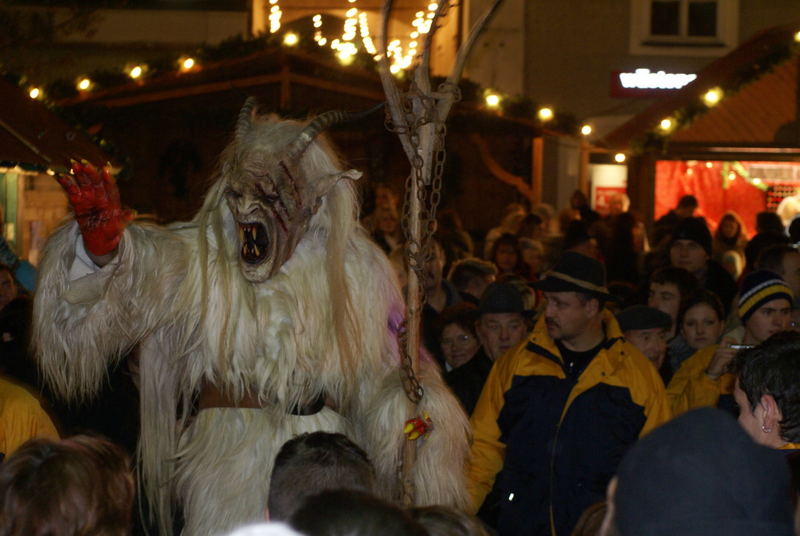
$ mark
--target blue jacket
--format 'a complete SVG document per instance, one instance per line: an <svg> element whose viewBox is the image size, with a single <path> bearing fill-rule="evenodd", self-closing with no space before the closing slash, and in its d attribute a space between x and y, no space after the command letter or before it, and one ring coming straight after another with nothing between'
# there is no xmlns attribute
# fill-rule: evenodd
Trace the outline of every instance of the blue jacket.
<svg viewBox="0 0 800 536"><path fill-rule="evenodd" d="M505 354L493 366L471 420L474 436L468 467L468 482L474 510L482 506L480 515L496 528L501 536L526 534L568 536L585 508L604 499L607 485L628 447L642 435L670 418L670 412L662 382L654 366L634 347L624 339L612 314L605 310L602 317L607 341L576 380L568 380L557 346L547 333L543 317L526 340Z"/></svg>

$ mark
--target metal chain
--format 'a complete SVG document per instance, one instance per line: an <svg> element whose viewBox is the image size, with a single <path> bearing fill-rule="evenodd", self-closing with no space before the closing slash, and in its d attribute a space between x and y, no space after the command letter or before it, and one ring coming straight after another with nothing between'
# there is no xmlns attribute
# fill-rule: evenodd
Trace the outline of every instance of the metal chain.
<svg viewBox="0 0 800 536"><path fill-rule="evenodd" d="M436 229L436 212L441 199L442 179L446 155L444 143L447 126L437 116L437 98L423 94L413 82L403 98L403 111L408 129L394 125L387 113L386 128L390 131L407 136L413 151L414 157L411 161L412 170L407 177L405 187L402 226L405 237L409 268L413 270L420 282L419 291L419 306L423 307L426 300L424 289L428 278L425 267L432 258L432 237ZM424 395L424 391L414 371L410 356L407 349L407 332L405 321L400 329L402 383L407 396L414 404L418 403ZM420 136L420 128L430 123L434 123L434 140L433 161L430 180L426 180L423 170L424 162L419 150ZM411 232L411 193L415 183L420 207L419 219L422 232L419 241L415 240ZM460 98L458 89L441 84L439 92L454 92L456 100ZM414 103L423 113L418 118Z"/></svg>

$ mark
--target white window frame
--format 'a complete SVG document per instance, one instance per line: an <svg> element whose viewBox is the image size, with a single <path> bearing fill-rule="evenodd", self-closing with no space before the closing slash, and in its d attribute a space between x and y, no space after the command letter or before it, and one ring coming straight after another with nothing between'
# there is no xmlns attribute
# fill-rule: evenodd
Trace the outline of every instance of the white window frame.
<svg viewBox="0 0 800 536"><path fill-rule="evenodd" d="M650 34L650 17L652 0L631 0L630 53L638 55L697 56L720 56L729 52L737 46L738 42L739 0L716 0L717 6L717 37L666 36L655 36ZM681 4L681 30L685 32L688 24L688 4L690 0L679 0Z"/></svg>

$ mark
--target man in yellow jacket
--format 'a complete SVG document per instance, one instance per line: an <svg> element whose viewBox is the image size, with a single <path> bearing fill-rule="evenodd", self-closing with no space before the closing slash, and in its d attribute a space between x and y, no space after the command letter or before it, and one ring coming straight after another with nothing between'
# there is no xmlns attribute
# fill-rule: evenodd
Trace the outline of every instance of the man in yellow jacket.
<svg viewBox="0 0 800 536"><path fill-rule="evenodd" d="M721 408L736 415L737 411L733 397L735 376L727 370L733 359L740 350L760 344L772 335L787 328L791 317L792 292L786 283L776 274L761 270L749 274L743 279L737 310L743 326L725 335L720 344L700 349L680 366L669 383L667 391L674 416L695 408L709 406Z"/></svg>
<svg viewBox="0 0 800 536"><path fill-rule="evenodd" d="M628 447L639 437L671 417L663 385L654 366L632 345L624 340L614 316L602 306L610 297L605 288L605 270L597 260L569 251L536 287L544 292L548 305L530 335L495 362L471 420L474 436L468 467L469 488L475 511L502 536L519 534L569 536L584 508L603 499L607 485Z"/></svg>
<svg viewBox="0 0 800 536"><path fill-rule="evenodd" d="M0 461L14 452L22 444L30 439L41 437L59 440L58 433L50 418L41 406L39 401L24 387L0 376Z"/></svg>

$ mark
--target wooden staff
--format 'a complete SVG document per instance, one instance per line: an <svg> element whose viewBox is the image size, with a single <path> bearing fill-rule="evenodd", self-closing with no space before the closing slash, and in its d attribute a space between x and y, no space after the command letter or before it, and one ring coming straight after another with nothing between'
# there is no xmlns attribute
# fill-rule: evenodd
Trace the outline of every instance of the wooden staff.
<svg viewBox="0 0 800 536"><path fill-rule="evenodd" d="M422 186L430 187L437 147L444 148L444 140L440 129L456 99L458 84L467 58L478 37L495 13L503 0L495 0L487 12L476 22L464 44L459 49L454 66L444 85L444 91L433 93L430 82L429 65L432 43L439 19L448 9L448 0L440 0L424 45L420 63L414 70L414 91L403 96L390 71L387 50L388 23L393 1L386 0L382 8L381 55L379 71L388 105L387 112L411 165L411 173L416 175L409 183L410 192L406 192L407 206L403 209L409 245L406 249L409 269L406 302L406 342L403 350L410 361L410 375L415 379L418 368L420 341L420 317L423 301L418 274L424 267L427 252L425 247L432 231L427 225L424 230L421 216L423 209L420 204ZM411 505L414 499L414 485L410 474L416 460L416 445L414 441L405 441L401 474L404 504ZM418 402L423 392L419 388L419 396L409 392L409 415L416 415ZM424 213L432 218L436 207ZM405 101L410 101L407 114Z"/></svg>

